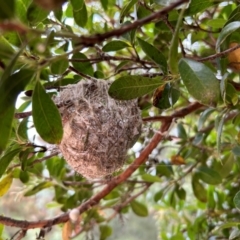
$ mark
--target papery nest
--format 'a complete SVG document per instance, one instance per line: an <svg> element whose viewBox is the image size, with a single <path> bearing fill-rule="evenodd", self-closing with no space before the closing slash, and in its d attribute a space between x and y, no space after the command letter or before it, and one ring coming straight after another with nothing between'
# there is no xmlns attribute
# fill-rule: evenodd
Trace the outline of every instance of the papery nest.
<svg viewBox="0 0 240 240"><path fill-rule="evenodd" d="M108 94L109 82L102 80L81 80L78 84L72 85L68 85L54 100L56 104L61 106L60 111L64 129L64 135L59 147L64 157L70 166L76 171L85 177L90 179L101 178L110 175L115 171L121 168L125 161L128 149L132 147L137 140L141 133L141 127L142 123L140 111L135 100L121 101L111 98Z"/></svg>

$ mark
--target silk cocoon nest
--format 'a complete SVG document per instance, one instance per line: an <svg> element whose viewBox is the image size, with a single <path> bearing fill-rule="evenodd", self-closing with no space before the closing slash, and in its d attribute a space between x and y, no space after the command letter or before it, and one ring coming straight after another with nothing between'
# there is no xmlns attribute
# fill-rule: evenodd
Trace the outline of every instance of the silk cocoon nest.
<svg viewBox="0 0 240 240"><path fill-rule="evenodd" d="M81 80L78 84L66 86L54 100L59 107L62 118L64 133L62 140L59 147L68 164L77 172L89 179L102 178L111 174L122 167L125 161L128 149L132 147L137 140L141 133L141 128L142 122L140 112L136 100L121 101L111 98L108 94L109 82L102 80Z"/></svg>

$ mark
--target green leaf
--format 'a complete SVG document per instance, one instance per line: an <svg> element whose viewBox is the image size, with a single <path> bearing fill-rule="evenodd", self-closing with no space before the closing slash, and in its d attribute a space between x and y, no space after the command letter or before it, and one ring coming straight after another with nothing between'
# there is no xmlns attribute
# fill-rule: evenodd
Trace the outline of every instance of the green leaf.
<svg viewBox="0 0 240 240"><path fill-rule="evenodd" d="M222 166L219 172L219 173L221 176L223 178L227 177L229 175L233 168L235 160L234 159L234 155L235 154L231 153L230 154L226 156L222 161L221 159Z"/></svg>
<svg viewBox="0 0 240 240"><path fill-rule="evenodd" d="M213 233L216 233L222 230L227 228L238 227L240 224L240 222L227 222L214 229Z"/></svg>
<svg viewBox="0 0 240 240"><path fill-rule="evenodd" d="M16 8L16 15L22 23L26 24L28 23L27 16L27 8L25 4L25 0L17 0L16 2L15 0Z"/></svg>
<svg viewBox="0 0 240 240"><path fill-rule="evenodd" d="M138 0L133 0L129 1L126 5L124 5L120 13L120 23L122 23L124 19L124 18L129 12L134 5Z"/></svg>
<svg viewBox="0 0 240 240"><path fill-rule="evenodd" d="M73 61L72 62L72 66L73 64L74 68L78 70L78 71L88 75L93 76L94 74L93 68L91 63L90 62L90 61L81 62ZM88 58L83 54L79 52L80 53L77 53L73 54L72 59L77 60L87 60Z"/></svg>
<svg viewBox="0 0 240 240"><path fill-rule="evenodd" d="M85 27L86 23L87 25L88 18L88 14L86 6L83 0L78 1L83 5L79 8L74 8L74 5L73 8L73 16L75 21L77 25L81 27ZM71 3L73 2L72 0Z"/></svg>
<svg viewBox="0 0 240 240"><path fill-rule="evenodd" d="M204 124L208 118L215 110L216 109L210 108L207 109L201 113L198 121L198 131L199 131L203 128Z"/></svg>
<svg viewBox="0 0 240 240"><path fill-rule="evenodd" d="M195 175L204 182L211 185L216 185L221 183L222 181L222 179L219 173L212 169L205 166L200 166L200 167L196 169L196 171Z"/></svg>
<svg viewBox="0 0 240 240"><path fill-rule="evenodd" d="M6 59L4 58L9 59L10 59L13 54L14 54L14 50L10 43L7 40L4 36L0 36L0 57Z"/></svg>
<svg viewBox="0 0 240 240"><path fill-rule="evenodd" d="M33 71L25 69L23 69L16 73L15 73L9 77L4 78L2 75L2 79L0 81L0 131L1 135L0 140L0 153L4 150L6 146L12 130L12 123L14 115L15 107L15 103L19 93L24 89L31 79L33 75Z"/></svg>
<svg viewBox="0 0 240 240"><path fill-rule="evenodd" d="M221 139L224 123L225 115L224 113L220 113L215 120L215 125L217 132L217 142L216 140L217 144L216 144L217 146L217 153L220 154L221 150Z"/></svg>
<svg viewBox="0 0 240 240"><path fill-rule="evenodd" d="M43 182L41 183L29 190L24 194L25 197L34 195L40 191L42 190L50 187L54 185L50 182Z"/></svg>
<svg viewBox="0 0 240 240"><path fill-rule="evenodd" d="M62 59L58 59L51 64L50 67L52 74L63 74L66 70L68 67L69 63L67 58L60 58Z"/></svg>
<svg viewBox="0 0 240 240"><path fill-rule="evenodd" d="M148 216L148 211L147 207L143 204L135 200L131 201L130 205L132 209L135 214L141 217L144 217Z"/></svg>
<svg viewBox="0 0 240 240"><path fill-rule="evenodd" d="M47 168L51 177L58 178L56 179L61 179L62 175L62 171L64 170L65 162L65 160L61 158L60 160L59 157L51 157L53 158L48 159L46 163Z"/></svg>
<svg viewBox="0 0 240 240"><path fill-rule="evenodd" d="M123 49L127 47L130 47L127 43L119 40L114 40L110 42L109 42L105 45L103 46L102 51L106 52L117 51Z"/></svg>
<svg viewBox="0 0 240 240"><path fill-rule="evenodd" d="M102 6L105 11L108 9L108 0L100 0Z"/></svg>
<svg viewBox="0 0 240 240"><path fill-rule="evenodd" d="M151 14L152 12L148 9L144 7L141 5L139 5L137 9L137 18L139 19L144 18Z"/></svg>
<svg viewBox="0 0 240 240"><path fill-rule="evenodd" d="M119 78L112 83L109 89L109 95L114 98L121 100L128 100L137 98L151 92L158 87L164 83L159 79L161 78L152 78L144 77L136 75L137 76L124 76Z"/></svg>
<svg viewBox="0 0 240 240"><path fill-rule="evenodd" d="M180 27L182 26L182 22L184 11L185 13L185 8L182 8L181 12L178 18L177 24L174 31L173 38L172 37L169 53L169 57L168 61L170 70L172 74L177 74L178 72L178 53L179 35Z"/></svg>
<svg viewBox="0 0 240 240"><path fill-rule="evenodd" d="M221 18L216 18L218 19L211 19L207 21L206 25L213 28L219 28L217 29L223 28L224 24L225 26L226 20Z"/></svg>
<svg viewBox="0 0 240 240"><path fill-rule="evenodd" d="M13 150L8 152L0 158L0 179L2 176L5 172L10 163L13 159L22 149L21 148L17 148Z"/></svg>
<svg viewBox="0 0 240 240"><path fill-rule="evenodd" d="M13 17L15 12L15 0L1 0L0 3L0 20L9 19Z"/></svg>
<svg viewBox="0 0 240 240"><path fill-rule="evenodd" d="M220 95L220 85L214 74L211 70L211 69L206 66L202 63L198 62L188 59L182 58L179 63L179 71L182 79L189 93L197 100L201 103L206 105L215 106L217 103L219 99Z"/></svg>
<svg viewBox="0 0 240 240"><path fill-rule="evenodd" d="M178 186L176 189L176 193L179 199L181 200L185 200L186 198L186 192L182 187Z"/></svg>
<svg viewBox="0 0 240 240"><path fill-rule="evenodd" d="M157 64L159 65L164 74L167 74L167 61L165 57L157 48L140 38L137 38L138 42L140 46L147 56Z"/></svg>
<svg viewBox="0 0 240 240"><path fill-rule="evenodd" d="M240 211L240 191L238 191L235 196L233 200L234 203L236 208L238 208Z"/></svg>
<svg viewBox="0 0 240 240"><path fill-rule="evenodd" d="M233 21L235 22L231 22L225 26L224 27L221 31L221 32L218 37L216 44L216 51L219 52L221 51L220 47L223 42L224 44L224 42L228 36L234 32L238 29L240 28L240 21Z"/></svg>
<svg viewBox="0 0 240 240"><path fill-rule="evenodd" d="M240 157L240 146L238 145L237 145L233 147L232 152L235 156Z"/></svg>
<svg viewBox="0 0 240 240"><path fill-rule="evenodd" d="M200 0L202 1L196 0L191 0L190 4L188 8L185 13L186 16L191 16L197 13L201 12L214 4L216 3L212 0Z"/></svg>
<svg viewBox="0 0 240 240"><path fill-rule="evenodd" d="M157 202L162 199L164 192L165 191L161 190L157 192L154 196L154 201Z"/></svg>
<svg viewBox="0 0 240 240"><path fill-rule="evenodd" d="M48 11L44 9L41 8L33 2L32 2L30 6L28 8L27 13L27 17L29 22L34 25L38 24L40 22L44 21L47 17L48 16L50 11Z"/></svg>
<svg viewBox="0 0 240 240"><path fill-rule="evenodd" d="M28 131L27 123L28 125L28 118L24 118L20 123L18 127L17 132L18 136L22 138L23 139L27 140L28 138L27 129Z"/></svg>
<svg viewBox="0 0 240 240"><path fill-rule="evenodd" d="M163 162L162 162L157 166L156 171L157 169L157 175L168 177L168 178L172 176L173 174L173 170L171 165L169 164L167 164Z"/></svg>
<svg viewBox="0 0 240 240"><path fill-rule="evenodd" d="M168 83L163 86L159 87L154 93L153 101L153 105L158 108L162 110L163 109L167 109L171 107L176 103L180 96L180 92L169 83Z"/></svg>
<svg viewBox="0 0 240 240"><path fill-rule="evenodd" d="M153 182L151 183L156 182L162 182L162 181L158 176L154 176L150 174L146 174L148 173L144 174L140 177L145 181L148 182Z"/></svg>
<svg viewBox="0 0 240 240"><path fill-rule="evenodd" d="M192 178L192 186L193 192L195 196L199 201L203 202L207 202L207 192L203 185L199 182L198 177L194 174Z"/></svg>
<svg viewBox="0 0 240 240"><path fill-rule="evenodd" d="M7 176L2 179L1 178L0 185L0 197L1 197L6 194L11 186L12 182L13 179L12 174L8 174Z"/></svg>
<svg viewBox="0 0 240 240"><path fill-rule="evenodd" d="M37 131L44 141L49 142L49 143L56 144L60 142L62 138L63 134L63 130L61 118L60 114L57 108L48 94L47 94L39 81L37 81L37 82L34 89L32 99L32 111L34 124L36 128Z"/></svg>
<svg viewBox="0 0 240 240"><path fill-rule="evenodd" d="M104 240L108 238L108 237L112 235L112 228L110 226L106 225L100 225L100 240Z"/></svg>

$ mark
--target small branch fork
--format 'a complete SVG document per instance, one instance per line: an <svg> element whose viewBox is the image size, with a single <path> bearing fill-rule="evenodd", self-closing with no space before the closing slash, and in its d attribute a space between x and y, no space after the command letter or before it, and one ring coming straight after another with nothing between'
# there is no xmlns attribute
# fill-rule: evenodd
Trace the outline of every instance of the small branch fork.
<svg viewBox="0 0 240 240"><path fill-rule="evenodd" d="M116 177L112 179L106 185L101 191L87 201L82 204L78 207L79 212L82 213L86 211L92 207L98 204L102 198L103 198L108 194L116 187L127 180L131 176L133 172L137 170L139 166L143 164L147 159L150 154L164 138L164 135L156 133L146 147L141 153L139 157L135 159L135 160L123 173ZM0 216L0 223L8 226L17 227L27 230L27 229L40 228L48 228L54 225L58 224L63 223L69 220L69 213L65 213L61 215L52 219L37 221L24 221L18 220L3 216ZM171 125L172 121L176 118L180 118L184 117L197 110L204 106L197 102L195 102L190 104L186 107L179 110L174 113L165 120L163 120L159 131L161 133L168 131Z"/></svg>

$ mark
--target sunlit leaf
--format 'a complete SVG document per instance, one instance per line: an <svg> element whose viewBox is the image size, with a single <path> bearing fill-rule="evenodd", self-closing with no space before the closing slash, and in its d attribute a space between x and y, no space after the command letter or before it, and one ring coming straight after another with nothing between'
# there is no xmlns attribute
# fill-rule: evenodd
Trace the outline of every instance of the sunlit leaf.
<svg viewBox="0 0 240 240"><path fill-rule="evenodd" d="M70 240L70 237L69 237L71 234L72 230L72 226L70 221L66 221L68 222L64 223L62 230L62 239L65 240Z"/></svg>
<svg viewBox="0 0 240 240"><path fill-rule="evenodd" d="M149 182L162 182L162 180L157 176L156 176L149 174L145 173L147 174L143 174L141 177L144 181Z"/></svg>
<svg viewBox="0 0 240 240"><path fill-rule="evenodd" d="M139 76L135 75L137 76L124 76L119 78L112 83L109 89L109 95L114 98L121 100L128 100L132 99L137 98L151 92L158 87L163 83L160 78L150 78Z"/></svg>
<svg viewBox="0 0 240 240"><path fill-rule="evenodd" d="M112 228L110 226L106 225L100 225L99 230L100 228L100 240L104 240L108 238L108 237L112 235Z"/></svg>
<svg viewBox="0 0 240 240"><path fill-rule="evenodd" d="M6 194L11 186L13 178L11 174L8 174L7 176L0 180L0 197L1 197Z"/></svg>
<svg viewBox="0 0 240 240"><path fill-rule="evenodd" d="M36 128L37 131L44 141L51 143L58 143L60 142L63 135L63 130L61 118L60 114L57 108L48 94L47 94L39 81L38 80L35 86L32 98L32 106L33 110L32 111L34 124Z"/></svg>
<svg viewBox="0 0 240 240"><path fill-rule="evenodd" d="M197 100L201 103L206 105L215 106L218 102L220 95L220 85L214 74L211 70L211 69L206 66L202 63L194 61L189 59L184 59L184 58L180 60L179 65L179 71L182 79L189 93Z"/></svg>

